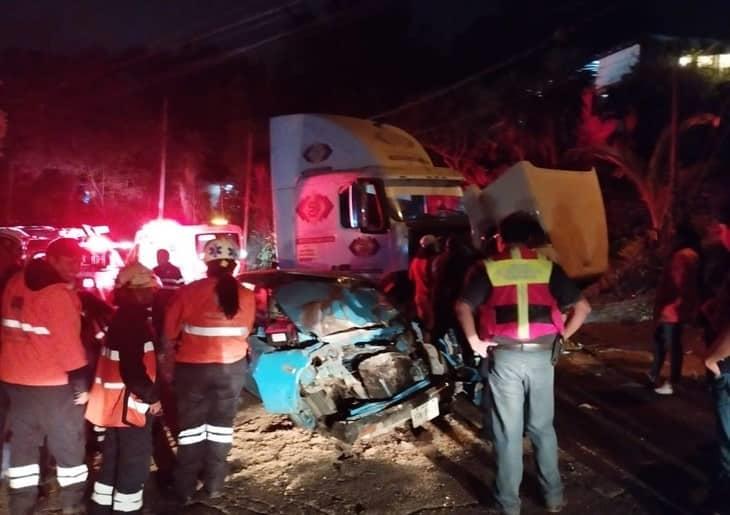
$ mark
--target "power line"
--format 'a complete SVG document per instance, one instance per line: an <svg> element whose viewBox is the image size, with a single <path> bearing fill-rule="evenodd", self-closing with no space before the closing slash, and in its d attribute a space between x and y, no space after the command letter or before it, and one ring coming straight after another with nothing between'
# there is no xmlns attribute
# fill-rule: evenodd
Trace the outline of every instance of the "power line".
<svg viewBox="0 0 730 515"><path fill-rule="evenodd" d="M111 70L104 72L104 76L111 72L117 72L152 59L160 55L166 45L173 46L178 49L190 44L197 43L216 36L220 37L233 31L233 36L245 28L247 32L252 32L274 22L285 19L281 15L300 4L303 0L294 0L294 1L263 11L250 15L228 23L211 28L203 32L182 38L178 38L174 41L170 41L164 38L159 39L148 46L152 52L125 60L112 66ZM242 8L237 8L227 13L240 12Z"/></svg>
<svg viewBox="0 0 730 515"><path fill-rule="evenodd" d="M337 13L317 19L311 22L248 44L237 47L233 49L217 55L199 60L181 69L162 74L133 89L141 89L158 83L177 78L193 73L198 72L210 67L219 65L229 60L240 56L267 45L287 38L293 35L305 32L314 28L340 19L344 17L358 6L340 9Z"/></svg>
<svg viewBox="0 0 730 515"><path fill-rule="evenodd" d="M200 35L193 36L187 43L193 43L213 37L218 36L224 33L241 26L258 21L259 23L248 29L254 29L274 21L269 18L273 17L275 19L280 12L289 10L302 3L302 0L295 0L286 4L256 14L247 18L235 21L223 26L214 28ZM264 20L263 24L260 20ZM268 17L270 20L266 21Z"/></svg>
<svg viewBox="0 0 730 515"><path fill-rule="evenodd" d="M494 64L482 69L477 72L449 85L422 96L415 100L404 103L397 107L390 110L379 113L370 117L371 120L378 120L378 119L391 116L404 110L438 98L462 87L484 76L511 65L528 57L534 53L548 46L553 37L549 37L542 40L539 44L518 53L496 64Z"/></svg>
<svg viewBox="0 0 730 515"><path fill-rule="evenodd" d="M490 65L466 77L418 98L414 100L403 103L392 109L370 116L369 119L376 120L387 117L423 103L434 100L475 81L484 76L516 63L543 49L548 48L553 40L553 35L544 38L537 44L531 47L513 55L499 63ZM610 12L617 9L619 5L610 5L600 11L584 17L576 22L571 29L565 32L575 32L577 27L604 16Z"/></svg>

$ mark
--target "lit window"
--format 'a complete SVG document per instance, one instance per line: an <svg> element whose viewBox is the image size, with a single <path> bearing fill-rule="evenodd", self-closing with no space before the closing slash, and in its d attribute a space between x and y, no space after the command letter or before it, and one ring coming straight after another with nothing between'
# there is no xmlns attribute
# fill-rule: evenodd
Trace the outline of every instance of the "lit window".
<svg viewBox="0 0 730 515"><path fill-rule="evenodd" d="M697 57L697 62L698 66L703 67L710 67L714 65L715 59L716 56L710 55L703 55Z"/></svg>
<svg viewBox="0 0 730 515"><path fill-rule="evenodd" d="M730 54L721 54L718 56L718 60L719 68L721 69L725 69L730 68Z"/></svg>
<svg viewBox="0 0 730 515"><path fill-rule="evenodd" d="M692 63L692 56L686 55L685 56L681 56L678 61L680 66L686 66Z"/></svg>

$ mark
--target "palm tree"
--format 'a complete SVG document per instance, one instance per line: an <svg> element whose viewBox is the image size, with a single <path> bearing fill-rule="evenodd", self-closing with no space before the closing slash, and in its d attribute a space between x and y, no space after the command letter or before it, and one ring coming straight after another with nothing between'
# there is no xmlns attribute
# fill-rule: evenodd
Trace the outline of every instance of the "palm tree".
<svg viewBox="0 0 730 515"><path fill-rule="evenodd" d="M651 225L651 230L660 235L671 228L670 216L678 191L687 198L701 183L708 167L701 165L687 166L679 168L672 164L670 156L673 124L669 123L661 132L648 158L644 159L627 145L603 145L580 147L570 151L571 155L580 159L586 157L613 165L616 176L628 179L634 186L647 211ZM678 125L676 133L678 139L683 132L696 127L709 125L717 129L720 123L720 117L712 113L698 113L687 118Z"/></svg>

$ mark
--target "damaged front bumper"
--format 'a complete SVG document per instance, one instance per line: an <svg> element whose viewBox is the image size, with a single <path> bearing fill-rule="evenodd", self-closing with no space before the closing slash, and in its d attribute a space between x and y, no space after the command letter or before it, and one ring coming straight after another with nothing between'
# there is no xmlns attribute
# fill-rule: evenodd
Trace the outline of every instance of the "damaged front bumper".
<svg viewBox="0 0 730 515"><path fill-rule="evenodd" d="M410 422L415 427L419 426L441 414L442 410L442 405L446 404L453 394L453 384L445 379L425 389L418 388L418 384L413 386L417 393L402 392L403 398L383 401L387 405L383 406L376 403L369 403L359 410L353 410L348 418L334 422L327 430L331 435L350 444L360 438L369 438L386 433L397 427L405 425Z"/></svg>

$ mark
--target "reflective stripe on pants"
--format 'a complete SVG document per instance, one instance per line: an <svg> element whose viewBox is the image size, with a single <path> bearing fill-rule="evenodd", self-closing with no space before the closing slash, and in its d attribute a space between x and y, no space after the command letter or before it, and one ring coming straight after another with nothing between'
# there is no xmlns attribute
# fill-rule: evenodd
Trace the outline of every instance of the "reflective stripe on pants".
<svg viewBox="0 0 730 515"><path fill-rule="evenodd" d="M152 451L151 428L152 424L151 417L148 417L145 427L137 427L107 428L103 449L102 463L92 495L89 513L93 515L109 514L111 511L125 513L138 512L142 511L144 484L149 475L150 461Z"/></svg>
<svg viewBox="0 0 730 515"><path fill-rule="evenodd" d="M59 484L62 488L65 487L80 483L85 483L88 477L88 471L87 466L85 464L72 467L67 467L57 466L57 479Z"/></svg>
<svg viewBox="0 0 730 515"><path fill-rule="evenodd" d="M56 459L61 504L62 508L70 508L82 502L88 471L84 463L85 451L84 406L75 406L73 392L69 385L40 387L3 384L10 401L11 459L10 468L13 472L14 486L9 491L9 513L25 514L35 510L40 471L38 463L39 449L46 440L49 453Z"/></svg>
<svg viewBox="0 0 730 515"><path fill-rule="evenodd" d="M30 465L10 467L8 470L9 488L16 489L26 488L32 486L36 486L39 484L40 468L38 464L32 464Z"/></svg>
<svg viewBox="0 0 730 515"><path fill-rule="evenodd" d="M233 422L240 393L243 386L245 359L231 364L177 364L175 372L175 389L177 400L179 428L179 443L175 476L175 485L178 495L184 498L194 494L197 481L201 473L205 489L210 492L222 490L226 472L226 458L233 440Z"/></svg>
<svg viewBox="0 0 730 515"><path fill-rule="evenodd" d="M191 445L207 440L213 442L231 444L233 439L233 427L221 427L208 424L204 424L199 426L181 431L178 436L178 443L180 446Z"/></svg>

